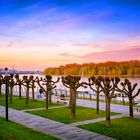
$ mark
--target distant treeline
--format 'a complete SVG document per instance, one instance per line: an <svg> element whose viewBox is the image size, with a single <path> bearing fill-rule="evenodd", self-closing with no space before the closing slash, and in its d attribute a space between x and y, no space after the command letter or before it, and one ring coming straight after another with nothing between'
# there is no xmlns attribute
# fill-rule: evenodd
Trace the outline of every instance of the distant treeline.
<svg viewBox="0 0 140 140"><path fill-rule="evenodd" d="M136 76L134 77L140 76L140 61L138 60L134 60L136 61L132 61L114 62L110 61L103 63L91 63L77 64L75 63L71 64L67 64L64 66L55 67L47 68L44 70L44 74L55 75L82 75L87 76L96 75L104 76L102 75L114 76L118 76L122 77L124 76L131 77Z"/></svg>

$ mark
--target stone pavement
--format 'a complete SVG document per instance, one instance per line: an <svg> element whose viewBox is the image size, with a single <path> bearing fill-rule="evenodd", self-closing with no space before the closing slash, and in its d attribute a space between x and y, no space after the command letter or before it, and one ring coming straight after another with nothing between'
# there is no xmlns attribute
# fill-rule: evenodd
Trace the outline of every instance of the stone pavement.
<svg viewBox="0 0 140 140"><path fill-rule="evenodd" d="M77 122L69 124L71 126L77 126L86 124L100 122L101 121L105 121L107 119L104 117L102 118L100 118L88 120ZM120 115L111 116L111 119L120 118L125 117L123 116L127 116L122 114Z"/></svg>
<svg viewBox="0 0 140 140"><path fill-rule="evenodd" d="M35 115L29 114L25 112L16 110L14 109L10 109L9 107L9 120L13 121L20 124L33 129L37 131L43 132L43 133L52 135L58 138L65 140L112 140L114 139L103 135L102 135L92 132L90 132L86 130L81 129L74 126L72 126L58 122L41 117ZM1 117L5 117L5 107L1 106L0 107L0 115Z"/></svg>
<svg viewBox="0 0 140 140"><path fill-rule="evenodd" d="M120 105L116 104L112 104L110 105L111 109L110 107L111 112L116 112L121 113L127 115L129 112L129 106ZM96 108L96 101L92 101L88 100L77 99L77 105L91 108ZM104 102L100 102L99 107L100 110L105 110L105 108L106 104Z"/></svg>
<svg viewBox="0 0 140 140"><path fill-rule="evenodd" d="M29 109L21 110L25 112L27 111L31 111L40 110L44 110L46 108L37 108L33 109ZM49 109L58 108L64 108L66 106L51 106L53 107L48 107Z"/></svg>
<svg viewBox="0 0 140 140"><path fill-rule="evenodd" d="M120 113L127 116L129 113L129 106L127 106L116 104L110 104L110 108L111 112L115 112ZM85 107L94 108L96 108L96 101L92 101L88 100L77 99L77 105ZM99 108L100 110L104 110L105 112L105 106L106 106L105 102L100 102L99 104ZM139 113L135 111L134 112L134 117L136 118L140 118L140 113Z"/></svg>

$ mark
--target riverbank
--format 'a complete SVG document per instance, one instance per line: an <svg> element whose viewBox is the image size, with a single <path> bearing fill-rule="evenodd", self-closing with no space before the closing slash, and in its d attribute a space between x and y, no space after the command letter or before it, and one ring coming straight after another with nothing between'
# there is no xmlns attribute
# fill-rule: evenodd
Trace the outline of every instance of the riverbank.
<svg viewBox="0 0 140 140"><path fill-rule="evenodd" d="M140 78L140 75L81 75L83 76L79 75L70 75L73 76L79 76L84 78L88 78L92 76L98 77L99 76L113 77L126 78ZM60 75L62 74L59 75L55 74L51 74L51 76L59 77L66 76L67 76L67 74L63 75L65 74ZM44 76L47 74L43 74L43 73L40 75Z"/></svg>

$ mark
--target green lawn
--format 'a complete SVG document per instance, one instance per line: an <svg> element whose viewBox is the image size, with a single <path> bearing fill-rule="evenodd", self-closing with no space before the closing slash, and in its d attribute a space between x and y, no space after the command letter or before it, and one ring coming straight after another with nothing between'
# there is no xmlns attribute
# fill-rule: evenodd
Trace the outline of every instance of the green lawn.
<svg viewBox="0 0 140 140"><path fill-rule="evenodd" d="M40 108L44 108L45 106L45 102L43 101L36 100L35 102L31 99L29 99L29 104L27 107L25 103L25 98L22 97L22 99L20 99L16 96L13 96L13 103L8 105L10 106L8 107L13 108L18 110L31 109ZM2 96L0 99L0 105L6 106L5 105L5 99L3 95ZM62 104L54 103L53 103L48 106L62 106Z"/></svg>
<svg viewBox="0 0 140 140"><path fill-rule="evenodd" d="M105 124L105 122L101 122L89 124L79 126L79 127L93 132L97 132L97 133L105 135L121 140L140 140L140 119L135 119L137 118L132 119L127 117L123 117L125 118L113 119L111 120L111 124L108 128Z"/></svg>
<svg viewBox="0 0 140 140"><path fill-rule="evenodd" d="M57 140L57 138L47 135L44 134L36 131L34 131L31 129L29 129L21 125L19 125L15 123L10 121L6 122L5 119L4 119L0 117L0 140Z"/></svg>
<svg viewBox="0 0 140 140"><path fill-rule="evenodd" d="M41 116L47 118L57 121L68 124L71 123L85 120L98 118L103 117L105 117L105 111L100 111L99 115L96 114L96 110L94 109L83 107L78 106L76 110L76 118L74 119L70 118L70 109L68 109L68 107L61 108L49 109L47 112L44 110L28 111L29 113ZM115 115L119 113L111 113L111 115Z"/></svg>

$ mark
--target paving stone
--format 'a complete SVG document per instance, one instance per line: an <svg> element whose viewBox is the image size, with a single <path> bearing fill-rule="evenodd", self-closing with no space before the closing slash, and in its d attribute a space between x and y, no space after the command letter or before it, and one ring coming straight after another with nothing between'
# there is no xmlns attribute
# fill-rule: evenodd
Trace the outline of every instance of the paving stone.
<svg viewBox="0 0 140 140"><path fill-rule="evenodd" d="M79 128L74 127L76 126L72 126L65 124L61 123L47 119L37 116L29 114L25 112L19 111L13 109L9 109L10 115L12 115L8 118L11 120L21 124L25 126L41 132L55 136L62 139L63 140L87 140L92 138L100 140L102 139L103 140L111 139L111 138L101 135L92 132L86 131L88 130L83 130ZM0 116L2 116L2 112L4 113L5 108L1 106L0 107Z"/></svg>
<svg viewBox="0 0 140 140"><path fill-rule="evenodd" d="M73 134L64 134L66 135L62 135L64 136L68 139L73 139L79 137L77 135Z"/></svg>
<svg viewBox="0 0 140 140"><path fill-rule="evenodd" d="M70 132L66 131L63 131L59 130L61 131L57 131L54 133L60 135L64 135Z"/></svg>
<svg viewBox="0 0 140 140"><path fill-rule="evenodd" d="M91 123L96 123L97 122L104 121L106 118L105 117L103 118L94 119L90 120L82 121L74 123L68 124L71 126L77 126ZM120 118L125 116L127 115L122 114L120 115L111 116L111 119L116 118Z"/></svg>

